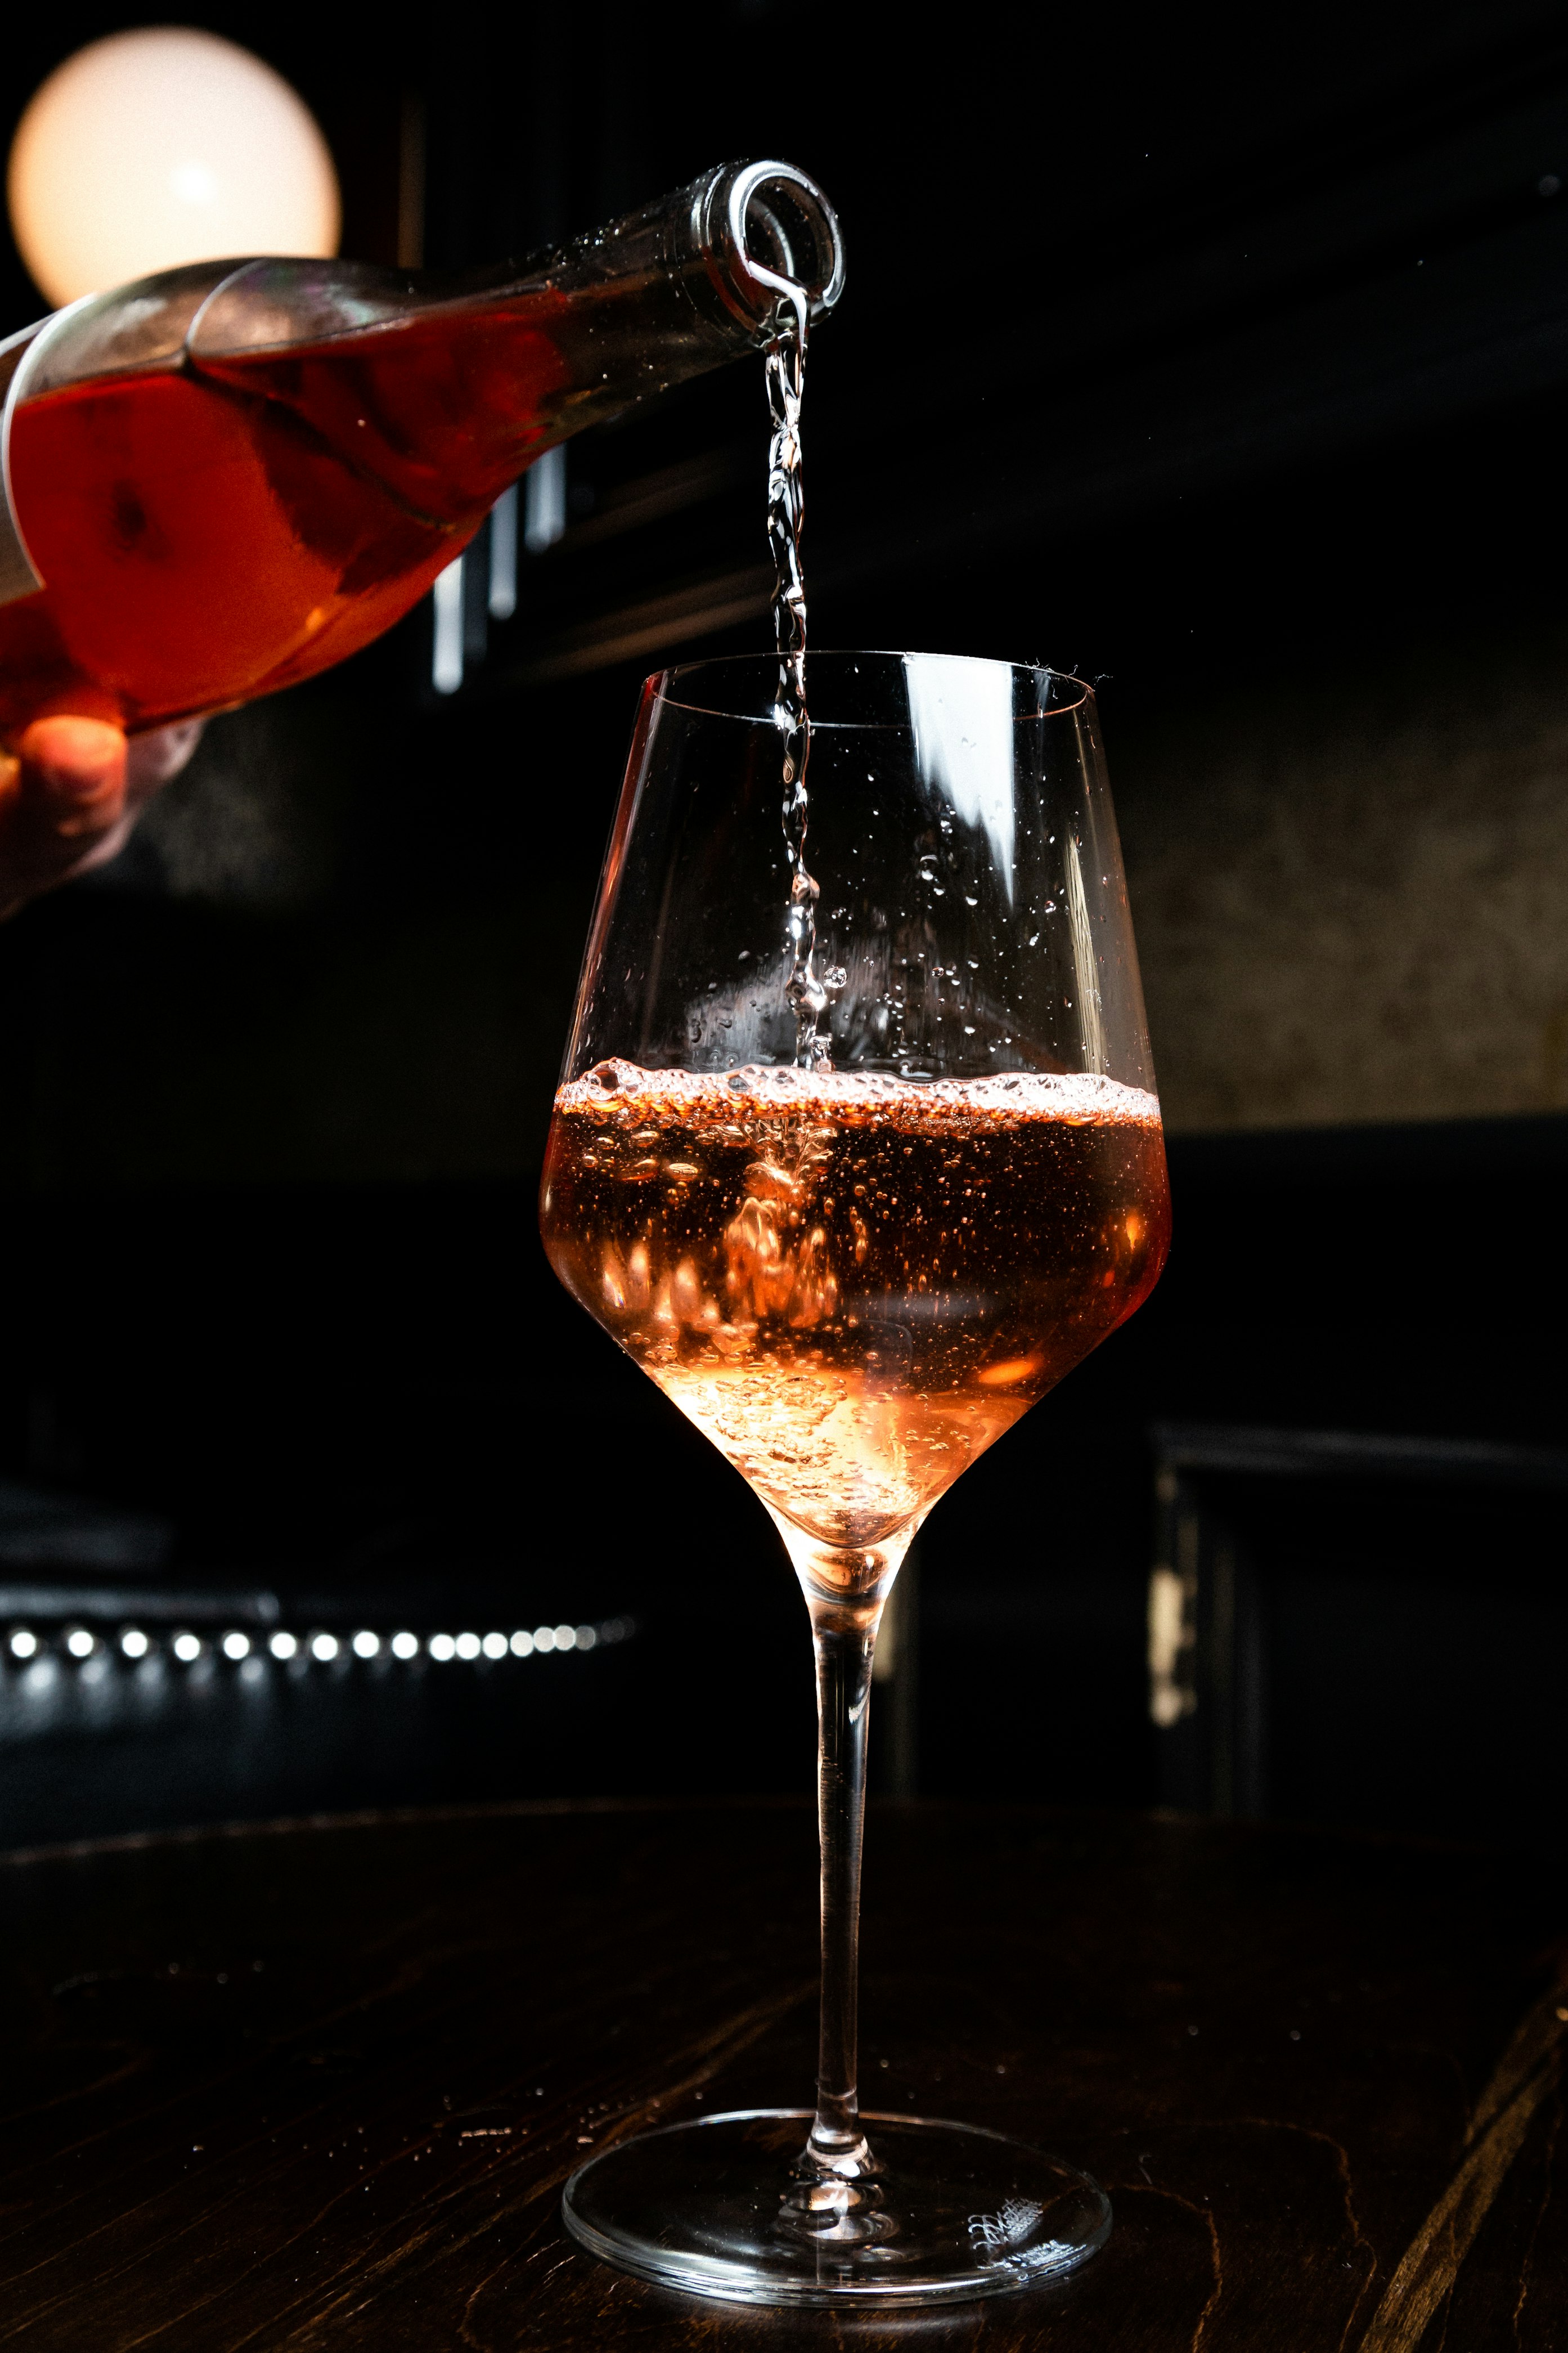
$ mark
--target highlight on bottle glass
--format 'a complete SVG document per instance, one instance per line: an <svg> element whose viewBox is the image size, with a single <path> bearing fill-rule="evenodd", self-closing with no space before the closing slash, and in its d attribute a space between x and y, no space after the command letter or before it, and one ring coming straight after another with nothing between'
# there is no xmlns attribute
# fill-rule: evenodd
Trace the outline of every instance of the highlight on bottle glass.
<svg viewBox="0 0 1568 2353"><path fill-rule="evenodd" d="M541 1211L546 1250L563 1284L750 1482L777 1526L810 1610L818 1680L823 1992L816 2106L720 2114L616 2141L574 2175L563 2201L567 2226L585 2247L637 2274L710 2296L765 2304L942 2303L1013 2290L1074 2269L1108 2236L1109 2200L1068 2159L959 2122L860 2112L857 2088L857 1948L868 1708L878 1621L911 1538L956 1478L1145 1299L1170 1240L1165 1160L1128 905L1090 688L1053 670L946 656L816 653L805 658L798 708L785 707L776 659L743 658L677 668L647 683L590 938L548 1148Z"/></svg>
<svg viewBox="0 0 1568 2353"><path fill-rule="evenodd" d="M458 278L344 260L267 257L196 261L87 298L0 343L0 730L18 733L33 718L61 711L144 729L280 690L342 660L395 623L456 561L501 495L541 457L584 427L773 341L781 298L804 320L826 317L844 287L844 254L832 206L809 177L784 161L716 166L686 187L547 256Z"/></svg>

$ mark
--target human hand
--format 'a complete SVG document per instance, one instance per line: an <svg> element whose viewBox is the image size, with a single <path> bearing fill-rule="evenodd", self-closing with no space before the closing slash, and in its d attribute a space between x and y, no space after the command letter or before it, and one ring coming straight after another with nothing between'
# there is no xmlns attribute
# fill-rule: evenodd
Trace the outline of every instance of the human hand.
<svg viewBox="0 0 1568 2353"><path fill-rule="evenodd" d="M0 754L0 921L34 897L112 859L123 846L144 803L187 763L205 723L199 717L130 738L110 723L86 718L58 716L36 720L21 735L15 754Z"/></svg>

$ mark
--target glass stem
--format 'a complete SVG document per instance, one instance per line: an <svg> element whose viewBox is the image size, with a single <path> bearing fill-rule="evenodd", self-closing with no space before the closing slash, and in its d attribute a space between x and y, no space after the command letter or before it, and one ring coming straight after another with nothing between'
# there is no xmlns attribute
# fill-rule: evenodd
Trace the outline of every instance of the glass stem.
<svg viewBox="0 0 1568 2353"><path fill-rule="evenodd" d="M838 1548L816 1541L774 1513L810 1612L816 1659L818 1704L818 1809L820 1855L821 1987L817 2097L813 2125L784 2200L781 2225L842 2246L865 2243L887 2234L877 2162L861 2129L858 2099L858 1939L868 1721L874 1651L887 1598L915 1530L912 1525L868 1547Z"/></svg>
<svg viewBox="0 0 1568 2353"><path fill-rule="evenodd" d="M816 2113L807 2146L807 2158L835 2176L855 2179L871 2168L871 2157L859 2123L858 2103L858 1936L868 1716L874 1649L882 1604L879 1597L870 1605L811 1603L818 1697L818 1799L821 1890L821 1996Z"/></svg>

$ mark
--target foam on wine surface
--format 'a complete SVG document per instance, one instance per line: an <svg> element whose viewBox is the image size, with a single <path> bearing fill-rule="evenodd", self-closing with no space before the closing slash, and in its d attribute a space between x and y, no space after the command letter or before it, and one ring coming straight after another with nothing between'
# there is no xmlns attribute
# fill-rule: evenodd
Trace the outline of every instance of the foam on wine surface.
<svg viewBox="0 0 1568 2353"><path fill-rule="evenodd" d="M783 1517L830 1546L873 1545L918 1522L960 1472L1148 1295L1169 1247L1169 1205L1158 1104L1152 1095L1102 1078L1026 1074L918 1084L889 1076L779 1068L712 1074L642 1069L616 1060L559 1090L547 1156L542 1219L546 1246L560 1278Z"/></svg>

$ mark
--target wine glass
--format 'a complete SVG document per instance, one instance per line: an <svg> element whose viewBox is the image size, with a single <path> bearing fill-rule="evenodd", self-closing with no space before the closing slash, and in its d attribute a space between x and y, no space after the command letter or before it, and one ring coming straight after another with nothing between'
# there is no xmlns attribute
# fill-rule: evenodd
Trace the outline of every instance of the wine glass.
<svg viewBox="0 0 1568 2353"><path fill-rule="evenodd" d="M563 2192L566 2226L590 2250L637 2275L710 2296L763 2304L935 2303L1015 2289L1075 2268L1109 2233L1110 2203L1087 2176L1032 2147L958 2123L859 2114L857 2094L858 1931L868 1711L877 1625L903 1556L926 1515L960 1473L1148 1295L1169 1246L1166 1165L1124 885L1089 687L1052 670L947 656L810 654L809 814L803 862L783 797L777 662L745 657L679 667L647 682L589 941L542 1184L544 1245L564 1285L751 1482L778 1527L811 1613L818 1683L822 1982L816 2107L718 2115L616 2142L577 2170Z"/></svg>

